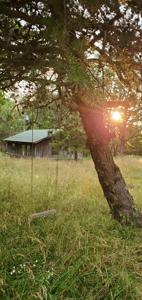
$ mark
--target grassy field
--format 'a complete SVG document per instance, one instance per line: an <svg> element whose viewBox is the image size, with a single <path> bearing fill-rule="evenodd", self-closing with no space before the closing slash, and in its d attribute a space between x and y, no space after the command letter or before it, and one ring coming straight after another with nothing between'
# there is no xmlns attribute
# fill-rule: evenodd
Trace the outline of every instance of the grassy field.
<svg viewBox="0 0 142 300"><path fill-rule="evenodd" d="M107 204L103 196L92 162L88 161L73 162L73 161L59 162L58 181L56 183L56 161L35 160L33 167L33 187L31 191L31 161L1 157L0 162L1 169L0 176L0 225L1 229L0 242L1 251L0 286L0 300L30 300L34 299L45 300L82 299L89 300L112 300L116 299L123 300L142 299L142 229L123 227L112 220ZM142 158L127 157L116 160L122 170L131 192L134 196L138 206L142 209ZM54 207L57 211L56 215L43 219L35 219L30 224L28 220L31 213L45 210Z"/></svg>

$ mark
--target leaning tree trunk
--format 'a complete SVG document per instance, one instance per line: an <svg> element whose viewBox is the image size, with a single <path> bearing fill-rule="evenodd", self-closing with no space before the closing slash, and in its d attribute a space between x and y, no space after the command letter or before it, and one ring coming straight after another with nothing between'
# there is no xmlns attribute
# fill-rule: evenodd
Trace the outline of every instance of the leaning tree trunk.
<svg viewBox="0 0 142 300"><path fill-rule="evenodd" d="M88 143L93 161L98 175L99 180L113 216L119 222L127 224L131 222L135 222L141 225L142 223L142 216L140 212L136 208L132 197L128 190L128 189L118 166L115 164L109 145L110 138L109 133L103 118L103 113L101 109L89 109L84 107L80 107L79 110L80 114L88 139Z"/></svg>

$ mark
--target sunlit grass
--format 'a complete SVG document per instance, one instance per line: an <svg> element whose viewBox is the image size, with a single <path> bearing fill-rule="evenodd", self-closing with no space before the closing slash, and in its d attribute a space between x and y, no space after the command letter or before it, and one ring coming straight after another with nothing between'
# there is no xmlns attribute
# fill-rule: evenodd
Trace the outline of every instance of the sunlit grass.
<svg viewBox="0 0 142 300"><path fill-rule="evenodd" d="M121 300L142 299L142 229L123 227L113 221L110 214L91 161L58 161L58 179L56 175L57 167L57 161L34 160L33 178L31 178L31 160L26 160L1 157L0 162L1 169L0 178L0 189L1 235L0 239L1 249L1 263L0 280L1 294L0 299L5 300L29 300L36 299L49 300L76 299L97 300L101 299L108 300L117 299ZM131 192L135 198L138 206L142 209L142 189L141 185L142 171L142 158L129 157L116 159L120 165ZM35 219L30 225L28 219L31 213L45 210L54 207L57 211L56 215L45 219ZM34 184L31 190L31 179Z"/></svg>

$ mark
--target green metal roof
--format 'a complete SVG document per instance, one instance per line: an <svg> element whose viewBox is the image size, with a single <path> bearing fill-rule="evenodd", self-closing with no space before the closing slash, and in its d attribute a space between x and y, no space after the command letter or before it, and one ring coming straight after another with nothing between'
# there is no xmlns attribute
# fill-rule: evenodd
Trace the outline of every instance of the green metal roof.
<svg viewBox="0 0 142 300"><path fill-rule="evenodd" d="M28 130L17 134L13 136L9 137L3 140L9 142L13 142L30 143L37 143L47 138L50 138L56 131L57 133L57 129L36 129L32 130Z"/></svg>

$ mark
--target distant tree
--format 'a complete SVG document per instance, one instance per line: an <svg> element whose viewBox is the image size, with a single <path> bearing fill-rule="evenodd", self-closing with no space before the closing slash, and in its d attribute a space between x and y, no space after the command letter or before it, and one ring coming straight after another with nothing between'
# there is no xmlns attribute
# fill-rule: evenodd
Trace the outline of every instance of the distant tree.
<svg viewBox="0 0 142 300"><path fill-rule="evenodd" d="M98 176L101 185L113 216L120 222L128 223L131 220L135 220L137 223L142 224L142 215L135 207L133 199L129 192L119 169L114 162L110 148L110 144L111 136L105 121L104 116L107 102L116 99L116 94L121 105L123 99L127 105L135 106L140 104L141 82L141 28L140 24L141 20L140 15L142 6L141 1L137 0L122 1L116 0L113 1L109 0L80 0L76 1L64 0L43 0L39 1L35 0L8 0L6 1L2 0L0 8L1 18L1 35L0 42L1 50L1 88L8 89L17 82L24 80L34 85L39 97L39 106L41 105L40 100L40 94L42 90L46 90L51 95L52 101L58 102L58 98L65 106L74 108L79 112L87 137L90 151ZM127 96L122 99L117 91L115 93L115 86L112 91L110 83L108 91L107 79L113 84L112 78L117 77L125 92L127 89ZM111 70L111 76L107 73L107 69ZM41 98L46 103L47 98Z"/></svg>
<svg viewBox="0 0 142 300"><path fill-rule="evenodd" d="M6 137L14 134L23 129L23 120L19 113L15 107L15 103L11 101L1 92L0 95L0 139L2 139Z"/></svg>
<svg viewBox="0 0 142 300"><path fill-rule="evenodd" d="M113 134L113 137L111 141L111 146L112 152L114 155L127 153L128 154L142 154L142 111L140 107L133 107L133 106L125 108L125 107L121 106L114 110L110 112L118 113L120 115L120 119L116 120L117 121L113 120L111 113L110 115L112 119L111 121L110 121Z"/></svg>
<svg viewBox="0 0 142 300"><path fill-rule="evenodd" d="M126 138L126 153L131 154L142 155L142 111L141 107L137 106L136 107L131 109L130 116L127 123Z"/></svg>
<svg viewBox="0 0 142 300"><path fill-rule="evenodd" d="M75 160L78 160L78 157L79 153L87 153L86 142L86 137L83 129L81 125L80 119L78 114L73 114L69 113L67 118L63 118L62 126L61 126L60 130L56 136L55 134L55 141L56 145L59 141L60 145L61 149L62 149L68 152L73 156Z"/></svg>
<svg viewBox="0 0 142 300"><path fill-rule="evenodd" d="M65 107L61 110L58 106L58 108L54 105L52 105L52 107L44 109L39 110L37 120L37 127L39 128L43 128L58 129L57 133L55 134L54 135L54 139L52 145L55 149L60 150L66 150L64 151L71 153L69 154L73 156L76 161L78 158L78 153L80 152L86 154L87 154L86 140L86 136L81 124L81 121L78 113L74 113L68 110Z"/></svg>

